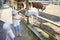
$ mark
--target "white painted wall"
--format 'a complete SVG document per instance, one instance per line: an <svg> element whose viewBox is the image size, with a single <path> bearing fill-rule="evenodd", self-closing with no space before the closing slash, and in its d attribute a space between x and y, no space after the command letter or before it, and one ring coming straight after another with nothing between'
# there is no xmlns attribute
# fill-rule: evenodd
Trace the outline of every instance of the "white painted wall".
<svg viewBox="0 0 60 40"><path fill-rule="evenodd" d="M7 22L12 24L12 12L11 14L12 8L8 7L10 8L6 8L0 9L0 16L1 16L0 20L5 21L3 22ZM4 7L5 7L5 6L4 5ZM6 5L6 7L7 7L7 6Z"/></svg>

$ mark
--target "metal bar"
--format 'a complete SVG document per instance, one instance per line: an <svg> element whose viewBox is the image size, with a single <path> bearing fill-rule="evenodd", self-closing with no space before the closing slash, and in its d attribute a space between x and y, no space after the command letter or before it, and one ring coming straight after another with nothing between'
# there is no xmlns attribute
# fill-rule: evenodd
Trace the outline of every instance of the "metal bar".
<svg viewBox="0 0 60 40"><path fill-rule="evenodd" d="M51 1L28 1L31 2L48 2L46 3L51 2L53 2ZM54 2L58 2L59 1L52 1Z"/></svg>
<svg viewBox="0 0 60 40"><path fill-rule="evenodd" d="M56 23L57 22L52 21L40 16L35 16L37 17L50 23L60 27L60 24Z"/></svg>
<svg viewBox="0 0 60 40"><path fill-rule="evenodd" d="M57 2L59 1L28 1L31 2L36 2L44 4L48 4L53 2L55 4L59 3Z"/></svg>

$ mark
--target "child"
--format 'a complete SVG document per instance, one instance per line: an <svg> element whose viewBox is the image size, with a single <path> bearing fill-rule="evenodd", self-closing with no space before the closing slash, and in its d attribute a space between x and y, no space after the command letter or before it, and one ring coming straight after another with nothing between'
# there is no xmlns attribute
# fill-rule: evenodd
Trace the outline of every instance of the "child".
<svg viewBox="0 0 60 40"><path fill-rule="evenodd" d="M15 36L11 28L10 29L10 24L8 23L4 23L3 26L3 28L6 32L6 39L4 40L14 40Z"/></svg>
<svg viewBox="0 0 60 40"><path fill-rule="evenodd" d="M18 18L21 16L18 17L18 11L14 9L13 11L12 9L12 17L14 29L15 31L15 35L17 36L21 36L20 33L20 25L19 20L22 18Z"/></svg>

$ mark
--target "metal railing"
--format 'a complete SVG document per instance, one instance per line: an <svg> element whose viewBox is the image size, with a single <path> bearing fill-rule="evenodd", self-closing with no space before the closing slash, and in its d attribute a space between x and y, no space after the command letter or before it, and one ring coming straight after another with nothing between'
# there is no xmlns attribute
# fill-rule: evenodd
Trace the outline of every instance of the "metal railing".
<svg viewBox="0 0 60 40"><path fill-rule="evenodd" d="M57 23L48 19L41 16L32 15L38 18L48 22L52 24L60 27L60 24ZM17 12L24 10L25 8L22 9Z"/></svg>
<svg viewBox="0 0 60 40"><path fill-rule="evenodd" d="M60 24L59 24L55 22L45 18L40 16L37 16L33 15L36 17L44 21L46 21L50 23L59 27L60 27Z"/></svg>
<svg viewBox="0 0 60 40"><path fill-rule="evenodd" d="M56 26L60 27L60 24L57 23L48 19L41 16L32 15L35 17L42 20L50 23ZM37 33L34 31L32 32L36 33L38 37L41 38L41 34L40 36L38 32ZM48 33L51 37L52 35L54 39L55 38L52 34L48 32ZM40 24L43 25L43 22ZM42 40L44 38L40 39ZM22 15L25 17L23 14ZM33 30L32 28L31 30ZM21 11L21 10L20 9L20 11ZM25 19L24 18L24 20L25 20ZM35 20L36 20L36 19L35 18ZM26 20L26 22L27 22L27 21ZM30 27L29 26L29 28L30 28Z"/></svg>
<svg viewBox="0 0 60 40"><path fill-rule="evenodd" d="M60 34L60 32L59 33L57 29L54 29L54 28L57 28L60 29L60 24L57 23L41 16L36 16L35 14L34 17L38 18L37 21L35 22L36 27L41 28L43 31L46 32L48 35L51 36L52 38L56 40L57 39L56 36L54 36L55 35L55 33L57 33ZM38 23L36 23L38 20L39 24ZM39 19L41 19L39 20ZM54 33L54 32L56 32ZM36 20L36 19L35 19ZM51 29L50 28L51 28ZM54 31L53 31L54 30ZM53 34L54 34L54 35Z"/></svg>
<svg viewBox="0 0 60 40"><path fill-rule="evenodd" d="M39 2L45 4L53 3L54 4L59 4L60 2L59 0L57 1L52 1L54 0L50 1L46 1L42 0L43 1L37 0L29 0L29 2Z"/></svg>

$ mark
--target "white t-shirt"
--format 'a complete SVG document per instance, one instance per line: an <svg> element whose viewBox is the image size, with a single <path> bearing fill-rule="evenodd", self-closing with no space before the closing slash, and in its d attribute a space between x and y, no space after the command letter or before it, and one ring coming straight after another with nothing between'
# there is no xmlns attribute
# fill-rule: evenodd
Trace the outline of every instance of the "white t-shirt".
<svg viewBox="0 0 60 40"><path fill-rule="evenodd" d="M20 25L20 22L19 24L20 20L16 20L20 18L20 16L18 15L14 16L13 17L13 24L15 28L17 25Z"/></svg>

